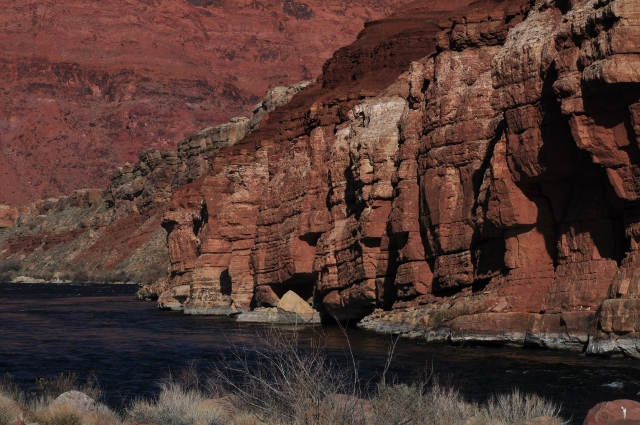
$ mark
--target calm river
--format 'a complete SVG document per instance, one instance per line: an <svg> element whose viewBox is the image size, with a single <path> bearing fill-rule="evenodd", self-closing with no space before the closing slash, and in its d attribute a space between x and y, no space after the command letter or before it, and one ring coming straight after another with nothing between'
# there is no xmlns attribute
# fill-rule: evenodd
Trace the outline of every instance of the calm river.
<svg viewBox="0 0 640 425"><path fill-rule="evenodd" d="M95 373L109 405L118 407L133 397L155 395L159 379L192 363L204 370L232 346L254 346L259 326L238 324L229 319L203 316L189 316L157 310L155 303L133 300L136 287L129 285L0 284L0 374L11 373L25 390L34 390L36 377L53 377L62 372L76 372L81 378ZM564 415L576 424L581 424L589 408L602 401L624 398L640 400L640 360L595 358L573 353L496 348L460 348L401 340L397 345L390 373L400 381L410 381L428 367L448 382L452 382L470 399L481 401L494 392L506 392L515 387L549 397L562 404ZM353 328L346 331L363 379L374 381L379 377L387 356L389 338ZM346 362L347 339L338 327L324 326L328 354ZM303 339L317 331L305 329L300 332Z"/></svg>

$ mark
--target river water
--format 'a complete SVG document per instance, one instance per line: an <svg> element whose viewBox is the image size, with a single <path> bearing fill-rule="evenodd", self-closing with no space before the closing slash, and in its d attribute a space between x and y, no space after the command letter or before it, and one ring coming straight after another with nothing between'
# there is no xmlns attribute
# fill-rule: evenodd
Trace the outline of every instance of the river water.
<svg viewBox="0 0 640 425"><path fill-rule="evenodd" d="M235 347L253 347L260 342L256 335L264 327L237 323L230 319L205 316L188 316L177 313L158 311L155 303L134 301L135 285L36 284L5 284L0 284L0 374L10 373L25 390L34 390L36 378L74 372L81 377L96 376L108 404L117 407L138 396L156 395L158 380L195 363L202 370L215 363L221 355ZM608 359L588 357L581 354L506 348L462 348L400 340L396 345L389 375L399 381L410 382L427 369L454 385L469 399L482 401L495 392L507 392L517 387L526 392L535 392L562 404L564 416L572 419L572 423L581 424L589 408L602 401L624 398L640 400L640 361L628 359ZM328 355L350 367L349 344L359 368L360 377L373 383L379 378L388 356L390 338L349 327L345 334L336 326L324 326L321 330L308 328L299 330L301 341L321 332ZM286 327L283 332L294 332Z"/></svg>

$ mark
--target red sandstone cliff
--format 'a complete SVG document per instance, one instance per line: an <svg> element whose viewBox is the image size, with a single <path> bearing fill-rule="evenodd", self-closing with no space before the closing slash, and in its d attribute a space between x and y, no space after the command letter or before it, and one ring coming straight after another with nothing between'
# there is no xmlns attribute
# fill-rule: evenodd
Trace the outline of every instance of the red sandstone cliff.
<svg viewBox="0 0 640 425"><path fill-rule="evenodd" d="M116 172L104 202L118 206L109 220L155 220L146 230L161 222L167 237L170 275L148 290L160 292L160 305L194 314L227 314L254 309L255 317L281 314L264 308L277 306L288 291L294 291L321 313L340 318L363 318L362 327L457 343L495 343L581 350L596 354L622 354L638 357L638 247L640 79L640 6L633 0L427 2L422 0L404 6L388 18L367 25L354 43L340 50L325 64L322 76L268 116L259 129L242 138L252 122L245 118L186 140L176 152L154 150L141 154L141 162ZM46 233L33 253L36 257L63 243ZM49 217L43 204L30 218L45 230ZM119 254L113 243L106 254L97 243L88 258ZM131 232L115 233L127 247ZM11 239L12 246L28 251L20 239ZM89 231L69 224L71 230L91 237ZM62 222L70 208L57 208ZM78 236L69 234L66 247Z"/></svg>
<svg viewBox="0 0 640 425"><path fill-rule="evenodd" d="M164 149L175 148L179 141L201 129L239 115L246 115L269 88L317 77L323 63L337 48L353 41L365 21L381 18L409 0L343 1L288 1L112 0L96 2L52 1L24 1L5 4L0 12L0 81L3 92L0 100L0 170L0 203L18 204L70 193L75 189L107 186L107 170L137 160L138 151L151 147Z"/></svg>
<svg viewBox="0 0 640 425"><path fill-rule="evenodd" d="M446 12L433 2L417 1L365 29L354 44L337 52L325 66L321 79L271 115L267 124L238 144L219 153L209 174L177 190L162 223L167 228L171 263L170 289L160 301L192 313L219 313L277 304L284 292L293 290L321 311L341 318L367 316L362 327L460 343L500 343L637 355L637 234L640 65L639 52L640 5L632 0L505 2L487 1L449 3Z"/></svg>

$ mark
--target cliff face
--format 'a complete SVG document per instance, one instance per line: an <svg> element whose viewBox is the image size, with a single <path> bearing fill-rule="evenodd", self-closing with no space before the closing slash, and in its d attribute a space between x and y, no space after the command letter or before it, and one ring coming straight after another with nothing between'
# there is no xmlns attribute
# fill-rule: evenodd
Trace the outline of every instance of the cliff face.
<svg viewBox="0 0 640 425"><path fill-rule="evenodd" d="M447 12L432 2L414 2L383 21L368 26L354 44L337 52L326 64L322 78L272 114L266 125L232 148L220 152L209 174L177 190L162 223L168 231L171 277L160 303L192 313L219 313L273 305L291 289L321 311L339 318L362 318L361 327L459 343L501 343L637 355L638 231L638 162L640 63L638 45L640 6L633 0L502 2L487 1L449 3Z"/></svg>
<svg viewBox="0 0 640 425"><path fill-rule="evenodd" d="M640 189L638 167L640 163L640 5L634 0L417 1L403 6L388 18L367 24L354 43L334 53L317 82L273 90L255 109L253 118L237 118L184 140L176 150L143 150L138 163L110 173L111 184L106 191L77 191L73 196L39 202L24 208L0 207L0 254L10 260L23 260L23 272L59 267L60 258L97 277L99 270L142 271L140 278L152 279L168 268L170 275L141 290L140 297L159 297L160 306L195 314L231 314L253 310L251 317L272 320L283 297L296 303L291 290L325 316L360 319L364 328L456 343L498 343L638 356L640 272ZM308 9L287 3L287 9L300 19L308 19Z"/></svg>
<svg viewBox="0 0 640 425"><path fill-rule="evenodd" d="M4 183L0 189L0 203L23 204L89 187L106 187L109 182L106 171L127 162L135 163L139 151L149 148L174 149L179 141L207 126L247 113L268 89L316 77L335 49L353 41L364 22L382 17L409 0L362 1L357 4L341 0L296 2L292 1L220 1L114 0L84 3L58 0L45 2L27 1L4 6L0 12L0 45L0 81L2 85L0 132L0 175Z"/></svg>
<svg viewBox="0 0 640 425"><path fill-rule="evenodd" d="M180 142L176 150L162 150L153 148L142 151L136 164L118 168L109 172L110 184L106 189L75 190L70 196L42 200L18 208L0 205L0 281L21 275L51 280L98 281L121 281L126 280L149 283L166 274L168 263L166 231L159 225L175 188L197 179L211 169L211 160L219 150L234 144L259 127L264 116L278 106L288 102L293 95L307 86L309 81L289 87L277 87L269 91L264 99L254 107L252 118L238 117L223 125L208 128Z"/></svg>

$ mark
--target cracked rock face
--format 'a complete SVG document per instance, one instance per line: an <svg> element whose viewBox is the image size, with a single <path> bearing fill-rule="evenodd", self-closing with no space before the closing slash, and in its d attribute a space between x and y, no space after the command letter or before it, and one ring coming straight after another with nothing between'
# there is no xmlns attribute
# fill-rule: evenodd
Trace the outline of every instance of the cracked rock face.
<svg viewBox="0 0 640 425"><path fill-rule="evenodd" d="M104 202L117 207L111 218L125 221L150 210L166 232L170 275L145 290L148 297L156 293L162 306L192 314L233 314L250 311L247 320L282 321L277 312L288 293L325 317L360 320L363 328L461 344L492 343L639 356L640 262L640 76L640 5L636 0L510 1L489 0L437 2L422 0L404 6L388 18L368 24L354 43L336 52L325 65L321 77L301 90L283 89L289 102L272 110L275 91L257 107L253 119L235 119L227 125L206 130L182 142L177 151L145 150L138 164L115 171ZM58 244L89 232L92 220L67 235L32 241L26 231L11 240L8 249L26 250L29 243ZM12 233L32 219L47 223L44 203L35 211L18 215ZM291 12L306 20L315 17L291 3Z"/></svg>
<svg viewBox="0 0 640 425"><path fill-rule="evenodd" d="M275 111L262 129L216 158L214 169L196 184L176 191L171 212L189 222L203 221L195 233L190 223L169 233L169 241L185 248L173 249L171 283L192 285L185 306L231 307L246 310L252 306L273 307L291 289L324 314L340 318L363 318L362 327L460 343L494 342L637 356L637 320L639 215L638 150L640 110L639 51L640 6L632 0L564 1L459 3L446 12L422 2L414 2L387 20L368 26L355 44L337 52L327 64L322 77L285 107ZM393 79L381 80L376 67L392 53L407 60L395 67ZM374 39L378 45L370 72L362 72L358 58ZM403 36L380 41L383 25L405 26ZM411 50L416 39L432 31L423 51ZM423 14L421 30L412 24L409 15ZM167 214L164 223L180 221Z"/></svg>

